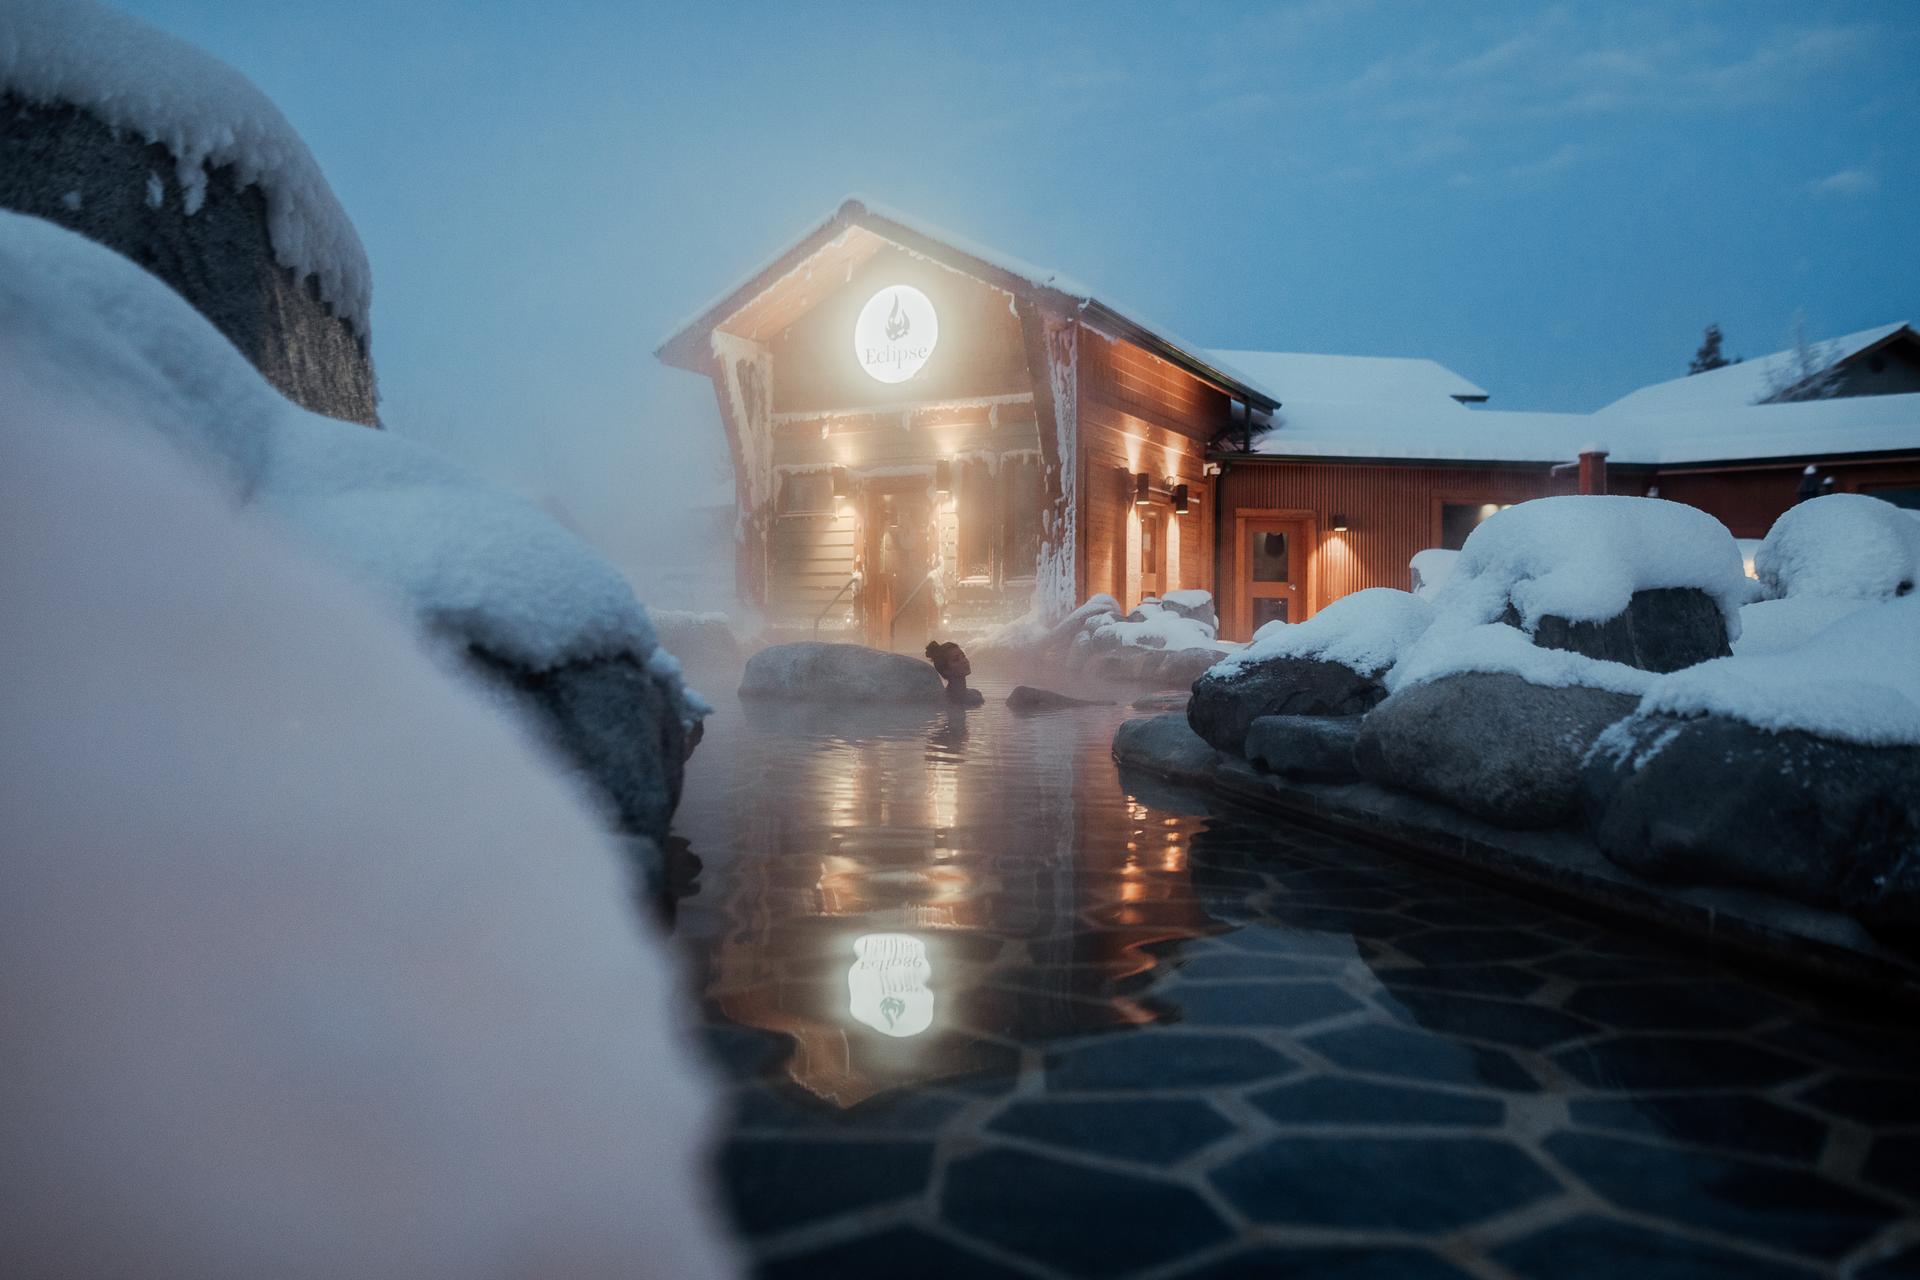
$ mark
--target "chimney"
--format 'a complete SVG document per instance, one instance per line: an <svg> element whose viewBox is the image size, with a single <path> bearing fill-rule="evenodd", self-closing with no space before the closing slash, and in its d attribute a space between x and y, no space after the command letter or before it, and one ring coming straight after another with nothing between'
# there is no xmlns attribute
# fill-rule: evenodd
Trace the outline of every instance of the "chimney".
<svg viewBox="0 0 1920 1280"><path fill-rule="evenodd" d="M1607 475L1606 460L1609 454L1604 450L1580 452L1578 464L1578 492L1583 495L1592 494L1605 494L1607 490Z"/></svg>

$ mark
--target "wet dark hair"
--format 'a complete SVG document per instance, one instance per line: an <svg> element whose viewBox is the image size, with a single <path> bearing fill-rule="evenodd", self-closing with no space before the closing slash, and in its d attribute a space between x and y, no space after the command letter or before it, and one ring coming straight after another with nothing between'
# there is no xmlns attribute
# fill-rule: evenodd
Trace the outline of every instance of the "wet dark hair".
<svg viewBox="0 0 1920 1280"><path fill-rule="evenodd" d="M924 654L944 678L947 666L954 656L962 651L960 646L954 642L928 642Z"/></svg>

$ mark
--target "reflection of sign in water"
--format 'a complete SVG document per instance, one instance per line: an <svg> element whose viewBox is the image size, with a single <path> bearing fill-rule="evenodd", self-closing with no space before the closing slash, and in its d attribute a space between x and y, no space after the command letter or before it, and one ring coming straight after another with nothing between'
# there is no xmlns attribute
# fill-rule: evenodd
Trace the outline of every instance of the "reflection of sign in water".
<svg viewBox="0 0 1920 1280"><path fill-rule="evenodd" d="M928 360L938 339L938 318L928 297L913 286L896 285L872 295L858 316L853 335L853 348L863 371L882 383L900 383L913 377Z"/></svg>
<svg viewBox="0 0 1920 1280"><path fill-rule="evenodd" d="M909 1037L925 1031L932 1022L934 995L926 986L932 970L923 941L909 934L868 934L855 939L856 961L848 972L851 1014L861 1023L892 1037Z"/></svg>

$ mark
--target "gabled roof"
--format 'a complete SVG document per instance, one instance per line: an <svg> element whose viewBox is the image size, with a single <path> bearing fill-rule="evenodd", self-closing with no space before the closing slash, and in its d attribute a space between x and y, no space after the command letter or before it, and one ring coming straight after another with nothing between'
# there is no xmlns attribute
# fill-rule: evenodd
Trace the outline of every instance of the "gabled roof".
<svg viewBox="0 0 1920 1280"><path fill-rule="evenodd" d="M1270 393L1211 353L1096 297L1089 288L1058 272L1034 266L851 196L830 216L675 330L656 349L658 359L680 368L705 374L710 360L709 336L716 330L759 339L777 334L844 282L850 272L890 245L1061 313L1073 314L1097 331L1128 340L1257 409L1270 410L1278 404Z"/></svg>
<svg viewBox="0 0 1920 1280"><path fill-rule="evenodd" d="M1799 351L1788 349L1755 359L1643 387L1603 407L1599 412L1670 413L1756 405L1770 398L1799 368ZM1904 332L1910 339L1915 335L1907 322L1896 322L1812 344L1813 350L1830 365L1852 360L1897 339Z"/></svg>
<svg viewBox="0 0 1920 1280"><path fill-rule="evenodd" d="M1569 462L1588 449L1605 450L1615 464L1663 466L1776 459L1824 458L1920 450L1920 393L1852 397L1664 413L1605 412L1588 414L1493 411L1441 403L1399 408L1351 403L1288 400L1271 429L1254 443L1255 457L1542 463Z"/></svg>
<svg viewBox="0 0 1920 1280"><path fill-rule="evenodd" d="M1284 403L1297 399L1331 403L1408 404L1486 401L1489 393L1436 361L1420 358L1326 355L1285 352L1214 350L1213 355L1251 377Z"/></svg>

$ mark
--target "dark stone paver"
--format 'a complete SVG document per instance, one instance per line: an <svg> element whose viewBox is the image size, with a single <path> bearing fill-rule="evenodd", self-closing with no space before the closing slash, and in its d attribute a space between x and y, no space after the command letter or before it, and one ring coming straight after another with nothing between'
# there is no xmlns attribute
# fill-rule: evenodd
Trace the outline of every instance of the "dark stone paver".
<svg viewBox="0 0 1920 1280"><path fill-rule="evenodd" d="M1461 1043L1450 1039L1380 1024L1323 1033L1306 1041L1311 1048L1350 1069L1421 1080L1525 1092L1538 1091L1539 1083L1505 1052Z"/></svg>
<svg viewBox="0 0 1920 1280"><path fill-rule="evenodd" d="M1826 1140L1827 1126L1805 1113L1756 1096L1736 1094L1646 1096L1629 1100L1607 1099L1574 1100L1569 1105L1570 1118L1576 1125L1651 1138L1669 1138L1683 1143L1800 1160L1810 1164L1816 1161Z"/></svg>
<svg viewBox="0 0 1920 1280"><path fill-rule="evenodd" d="M1624 1036L1554 1054L1554 1061L1579 1081L1595 1089L1620 1091L1774 1086L1806 1076L1810 1072L1806 1064L1730 1037L1656 1036Z"/></svg>
<svg viewBox="0 0 1920 1280"><path fill-rule="evenodd" d="M1197 1026L1255 1026L1290 1027L1323 1020L1366 1008L1360 1001L1331 984L1306 982L1288 983L1213 983L1182 989L1176 997L1182 1020Z"/></svg>
<svg viewBox="0 0 1920 1280"><path fill-rule="evenodd" d="M1471 1096L1439 1090L1345 1078L1316 1076L1251 1095L1249 1101L1278 1123L1291 1125L1347 1126L1497 1126L1505 1116L1505 1105L1495 1096Z"/></svg>
<svg viewBox="0 0 1920 1280"><path fill-rule="evenodd" d="M1503 1142L1474 1138L1315 1137L1281 1138L1230 1162L1211 1175L1214 1184L1243 1214L1263 1223L1435 1232L1453 1230L1515 1209L1560 1191L1558 1182L1522 1151Z"/></svg>
<svg viewBox="0 0 1920 1280"><path fill-rule="evenodd" d="M958 1227L1019 1255L1035 1259L1077 1275L1110 1276L1162 1263L1231 1238L1231 1230L1195 1192L1173 1183L1119 1174L1021 1152L1001 1149L959 1159L949 1167L942 1203L943 1217Z"/></svg>
<svg viewBox="0 0 1920 1280"><path fill-rule="evenodd" d="M1891 1077L1839 1076L1797 1094L1798 1101L1828 1113L1871 1125L1920 1125L1920 1088L1914 1080Z"/></svg>
<svg viewBox="0 0 1920 1280"><path fill-rule="evenodd" d="M1728 1157L1688 1154L1679 1156L1656 1145L1596 1135L1563 1133L1551 1136L1544 1145L1553 1156L1612 1203L1686 1227L1699 1227L1767 1242L1783 1250L1819 1258L1836 1258L1886 1224L1892 1206L1878 1198L1869 1198L1817 1174Z"/></svg>
<svg viewBox="0 0 1920 1280"><path fill-rule="evenodd" d="M895 1227L850 1241L768 1262L755 1270L757 1280L899 1280L904 1276L918 1280L1015 1280L1029 1275L912 1227Z"/></svg>
<svg viewBox="0 0 1920 1280"><path fill-rule="evenodd" d="M1290 1059L1270 1047L1240 1036L1185 1033L1120 1036L1048 1057L1046 1082L1049 1090L1115 1090L1188 1089L1247 1082L1285 1074L1297 1065Z"/></svg>
<svg viewBox="0 0 1920 1280"><path fill-rule="evenodd" d="M1694 1280L1709 1276L1739 1277L1743 1280L1804 1280L1815 1273L1810 1269L1780 1264L1714 1245L1628 1223L1589 1216L1565 1221L1493 1250L1494 1258L1519 1276L1533 1280Z"/></svg>
<svg viewBox="0 0 1920 1280"><path fill-rule="evenodd" d="M1256 1248L1190 1271L1182 1271L1169 1280L1331 1280L1465 1280L1470 1274L1427 1251L1400 1247L1369 1248Z"/></svg>
<svg viewBox="0 0 1920 1280"><path fill-rule="evenodd" d="M986 1126L989 1131L1042 1143L1151 1164L1170 1164L1233 1131L1234 1126L1206 1103L1191 1099L1085 1100L1058 1098L1012 1102Z"/></svg>

